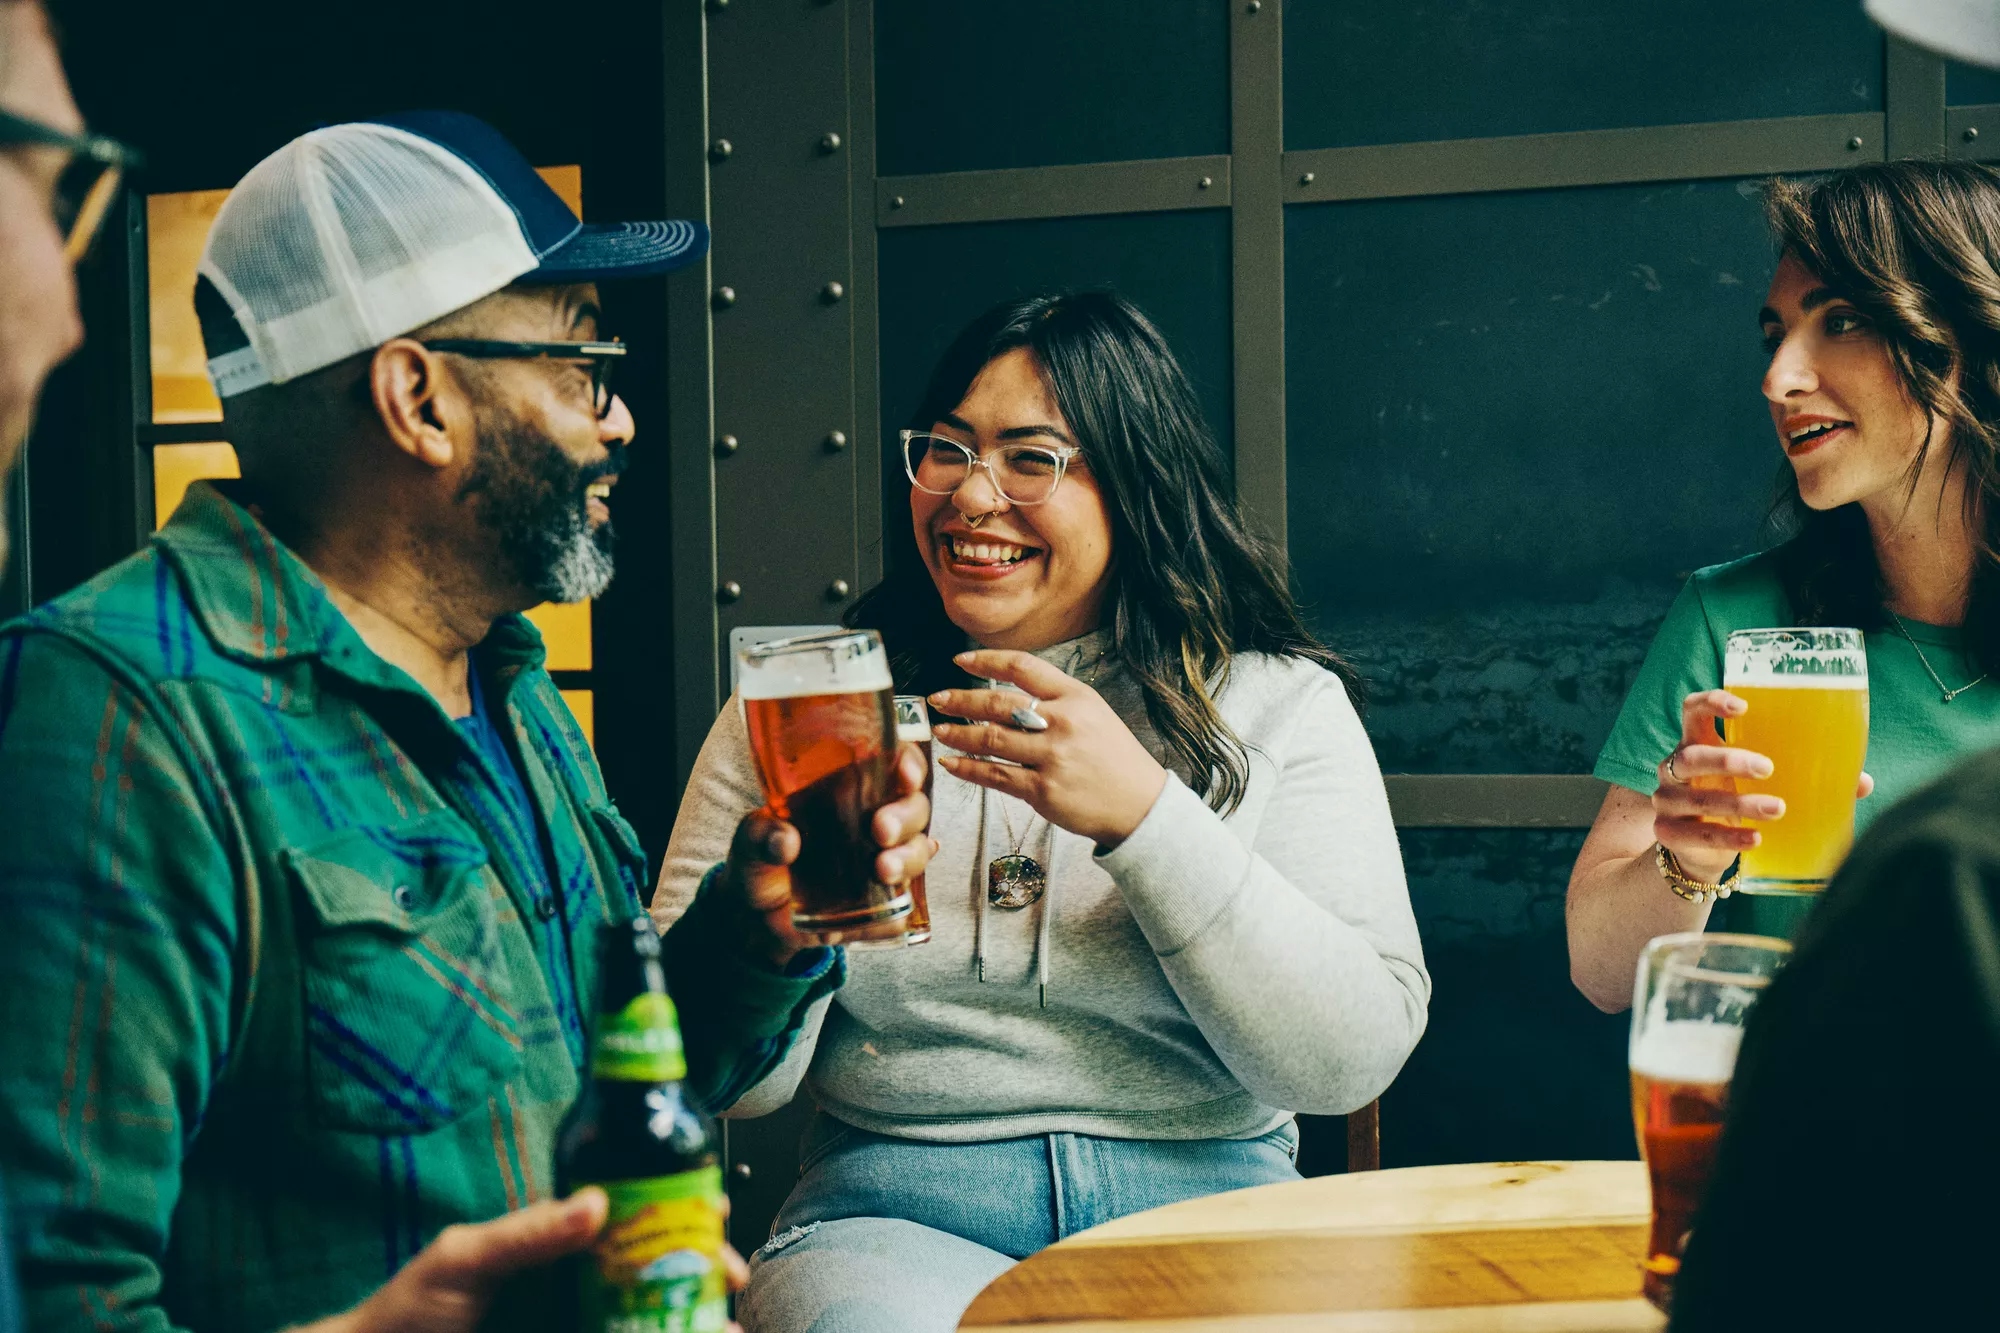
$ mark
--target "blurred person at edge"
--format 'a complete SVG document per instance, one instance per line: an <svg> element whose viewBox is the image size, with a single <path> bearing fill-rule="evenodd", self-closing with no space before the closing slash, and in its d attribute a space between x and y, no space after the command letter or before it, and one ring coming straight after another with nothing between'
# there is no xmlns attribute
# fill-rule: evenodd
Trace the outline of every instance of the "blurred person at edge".
<svg viewBox="0 0 2000 1333"><path fill-rule="evenodd" d="M900 690L925 692L945 723L934 727L937 859L929 876L933 939L922 947L857 955L844 990L819 1004L788 1061L729 1110L753 1116L787 1104L803 1077L817 1106L800 1177L753 1265L739 1316L752 1333L940 1333L1009 1264L1081 1228L1156 1204L1297 1177L1295 1112L1346 1113L1382 1093L1424 1031L1430 990L1381 774L1350 695L1354 673L1301 624L1281 555L1249 532L1189 381L1160 331L1116 294L1086 291L1003 303L973 321L942 356L910 421L908 516L892 527L891 574L852 609L849 622L881 631ZM731 706L710 731L682 804L652 907L663 924L699 907L698 882L761 796L742 723ZM1032 697L1045 730L1016 722Z"/></svg>
<svg viewBox="0 0 2000 1333"><path fill-rule="evenodd" d="M35 403L47 374L76 348L83 337L74 279L54 210L56 186L67 156L58 148L27 143L8 143L0 152L0 572L4 572L9 552L7 490L32 418ZM0 0L0 110L72 135L83 130L39 0ZM6 1181L0 1174L0 1333L18 1333L21 1327L12 1253L8 1240ZM12 1096L12 1088L0 1083L0 1095Z"/></svg>
<svg viewBox="0 0 2000 1333"><path fill-rule="evenodd" d="M555 1132L579 1088L595 985L595 922L640 914L646 860L548 674L526 607L597 594L612 575L608 496L635 424L605 379L619 348L598 342L597 281L665 272L700 256L708 238L697 223L582 226L506 140L470 116L427 112L312 131L264 160L236 187L211 230L194 299L243 480L197 487L147 548L0 635L0 1042L0 1171L11 1184L24 1313L38 1333L70 1329L264 1333L316 1319L331 1333L468 1333L477 1324L560 1328L575 1316L549 1262L591 1244L607 1215L601 1189L552 1200ZM727 1102L778 1064L810 1004L840 983L840 958L765 925L787 894L787 874L765 827L731 849L717 890L664 941L669 983L683 1019L692 1095ZM877 814L885 879L917 872L930 851L913 749L900 773L906 798Z"/></svg>
<svg viewBox="0 0 2000 1333"><path fill-rule="evenodd" d="M54 211L56 188L69 154L52 145L8 141L0 151L0 496L23 447L40 390L49 372L79 346L83 333L72 270ZM40 0L0 0L0 110L69 134L82 133L82 119L73 102ZM9 551L8 510L0 503L0 568L4 568Z"/></svg>
<svg viewBox="0 0 2000 1333"><path fill-rule="evenodd" d="M2000 347L1995 331L2000 312L2000 170L1968 162L1905 160L1849 168L1806 183L1772 182L1765 207L1780 257L1759 321L1770 360L1762 384L1784 469L1787 540L1770 551L1695 572L1666 616L1594 769L1611 785L1572 872L1566 908L1572 979L1604 1011L1629 1007L1637 956L1651 937L1706 927L1790 938L1821 896L1734 895L1718 902L1691 901L1661 873L1661 847L1694 882L1716 884L1760 834L1734 821L1783 817L1779 797L1692 786L1690 778L1768 775L1770 757L1720 744L1715 722L1743 713L1745 701L1721 688L1725 639L1733 629L1796 625L1854 626L1866 632L1869 738L1856 822L1862 832L1891 802L1922 787L1960 758L2000 741Z"/></svg>

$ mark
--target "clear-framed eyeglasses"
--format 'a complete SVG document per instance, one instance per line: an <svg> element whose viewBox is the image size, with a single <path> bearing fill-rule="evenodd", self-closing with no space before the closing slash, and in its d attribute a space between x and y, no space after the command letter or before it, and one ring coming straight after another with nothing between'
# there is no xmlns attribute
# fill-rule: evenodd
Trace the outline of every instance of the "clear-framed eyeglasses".
<svg viewBox="0 0 2000 1333"><path fill-rule="evenodd" d="M1081 451L1074 446L1007 443L980 455L962 441L931 432L904 430L900 432L906 473L915 488L933 495L951 495L964 484L975 467L985 469L995 489L1006 500L1019 506L1043 503L1053 495L1071 462Z"/></svg>

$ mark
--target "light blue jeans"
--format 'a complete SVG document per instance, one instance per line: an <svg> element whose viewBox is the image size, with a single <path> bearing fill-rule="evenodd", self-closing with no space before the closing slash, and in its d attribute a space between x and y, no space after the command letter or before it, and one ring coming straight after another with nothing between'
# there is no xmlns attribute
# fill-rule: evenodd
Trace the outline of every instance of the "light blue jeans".
<svg viewBox="0 0 2000 1333"><path fill-rule="evenodd" d="M980 1290L1013 1263L1069 1235L1120 1216L1193 1197L1300 1178L1296 1170L1297 1132L1293 1124L1248 1140L1122 1140L1058 1134L958 1145L924 1143L866 1132L821 1113L805 1135L801 1178L774 1224L773 1237L751 1258L751 1279L737 1315L748 1333L949 1333Z"/></svg>

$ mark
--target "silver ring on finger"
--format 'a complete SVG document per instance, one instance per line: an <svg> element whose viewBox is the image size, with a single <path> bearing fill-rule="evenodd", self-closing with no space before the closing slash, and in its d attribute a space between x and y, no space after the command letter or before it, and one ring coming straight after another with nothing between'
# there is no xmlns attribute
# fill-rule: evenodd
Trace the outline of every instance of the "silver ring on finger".
<svg viewBox="0 0 2000 1333"><path fill-rule="evenodd" d="M1676 747L1667 758L1664 766L1667 773L1675 783L1685 785L1688 780L1677 772L1676 763L1683 747Z"/></svg>
<svg viewBox="0 0 2000 1333"><path fill-rule="evenodd" d="M1031 696L1026 703L1011 710L1010 717L1015 726L1025 731L1037 733L1047 731L1050 724L1037 710L1039 701Z"/></svg>

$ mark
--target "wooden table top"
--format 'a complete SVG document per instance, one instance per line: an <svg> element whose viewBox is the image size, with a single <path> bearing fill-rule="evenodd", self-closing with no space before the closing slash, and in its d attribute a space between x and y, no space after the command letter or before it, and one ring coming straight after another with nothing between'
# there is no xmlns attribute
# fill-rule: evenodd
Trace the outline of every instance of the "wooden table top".
<svg viewBox="0 0 2000 1333"><path fill-rule="evenodd" d="M1548 1333L1658 1333L1665 1321L1639 1294L1650 1202L1642 1163L1585 1161L1455 1165L1348 1174L1241 1190L1136 1214L1077 1234L1010 1269L981 1292L960 1323L962 1332L1030 1328L1037 1333Z"/></svg>

